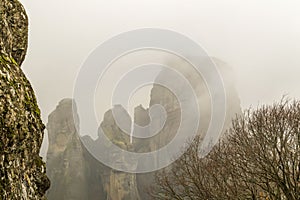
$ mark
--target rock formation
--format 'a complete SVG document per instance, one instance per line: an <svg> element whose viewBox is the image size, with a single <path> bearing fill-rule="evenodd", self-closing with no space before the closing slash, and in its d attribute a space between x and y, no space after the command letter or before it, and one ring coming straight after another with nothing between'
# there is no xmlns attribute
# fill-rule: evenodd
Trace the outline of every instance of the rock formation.
<svg viewBox="0 0 300 200"><path fill-rule="evenodd" d="M146 191L154 181L154 172L142 174L136 174L121 172L110 168L98 162L87 150L81 141L76 130L79 130L78 125L79 120L76 111L76 109L72 110L72 100L66 99L61 101L53 113L50 114L47 127L49 135L49 147L47 157L47 162L48 174L52 182L52 185L48 193L49 200L64 199L64 200L79 199L127 200L151 200ZM88 136L81 137L81 140L96 152L106 152L106 159L119 166L126 165L126 167L139 168L148 164L137 160L130 163L113 151L110 144L103 145L101 135L106 135L112 143L125 150L142 153L153 151L158 149L164 146L172 140L178 128L181 116L180 104L172 92L164 87L158 85L154 85L151 92L151 97L150 106L157 104L162 105L165 109L167 118L163 126L163 121L160 116L152 116L153 124L148 128L144 130L143 134L148 135L158 127L163 127L159 134L147 139L132 138L124 132L131 133L132 129L132 119L124 108L120 105L116 105L105 113L98 133L99 137L95 140ZM196 76L197 73L191 73L184 71L185 67L181 65L181 71L192 83L196 92L202 114L202 124L198 134L204 137L207 129L210 117L210 96L203 80ZM227 111L224 129L228 128L233 117L240 112L240 104L239 99L234 89L232 78L230 73L226 73L226 67L220 61L216 60L218 62L226 90L227 94ZM134 117L134 123L142 127L148 125L150 121L149 110L139 106L135 108ZM173 79L163 70L156 79ZM113 113L117 114L121 118L122 130L117 124L114 118ZM180 89L181 83L176 81L176 87ZM153 158L154 162L158 162L159 158ZM165 155L159 155L158 157L164 157ZM75 121L72 119L75 115Z"/></svg>
<svg viewBox="0 0 300 200"><path fill-rule="evenodd" d="M47 195L49 200L61 199L66 200L96 199L111 200L119 199L126 200L134 200L139 198L136 181L136 175L117 171L109 168L102 164L92 157L81 142L79 135L76 130L79 130L78 124L79 120L75 109L77 105L70 99L62 99L54 111L49 115L47 127L49 139L49 146L47 154L47 173L52 183ZM112 115L112 109L106 112L102 126L107 135L113 140L115 144L127 149L131 148L129 138L122 137L121 131L116 125ZM83 138L83 139L92 141L96 148L98 141L93 141L89 138ZM130 126L130 117L125 119L126 123ZM114 109L122 109L120 106ZM112 154L111 159L115 159ZM119 162L117 159L115 162Z"/></svg>
<svg viewBox="0 0 300 200"><path fill-rule="evenodd" d="M180 105L175 95L168 89L155 83L151 91L150 107L156 104L160 104L166 109L167 115L166 122L163 129L155 142L158 147L151 147L155 149L165 145L173 138L172 134L176 134L176 130L179 125L180 109ZM198 101L199 109L201 113L201 120L199 130L199 134L204 137L208 127L211 116L211 102L210 98L215 98L215 93L219 91L209 91L205 81L197 71L192 69L191 68L188 63L182 63L175 65L171 65L177 70L186 77L195 92ZM230 126L232 118L237 114L241 112L240 101L234 86L234 80L231 68L218 59L212 57L212 60L216 65L222 79L226 96L226 116L223 128L223 130L227 129ZM168 71L162 71L156 79L156 83L160 80L169 80L170 84L178 88L179 92L184 94L185 90L183 81L175 79L176 75L168 73ZM160 123L160 117L154 118L155 123ZM209 61L205 59L204 63ZM190 99L186 99L187 103Z"/></svg>
<svg viewBox="0 0 300 200"><path fill-rule="evenodd" d="M50 189L48 191L48 199L88 199L87 183L85 174L85 160L83 160L83 148L80 142L79 136L76 132L76 127L78 122L73 120L72 105L72 100L65 99L60 102L55 111L52 112L49 116L47 126L49 142L49 149L47 153L47 168L51 169L46 173L52 182ZM51 170L56 168L61 170Z"/></svg>
<svg viewBox="0 0 300 200"><path fill-rule="evenodd" d="M51 186L47 193L47 198L50 200L62 199L67 200L98 199L102 196L104 196L100 174L97 170L103 172L102 166L95 161L93 159L88 153L82 144L77 132L79 121L76 111L73 114L73 101L70 99L65 99L60 101L57 107L49 116L47 126L49 142L49 146L47 154L47 168L49 168L47 174L51 181Z"/></svg>
<svg viewBox="0 0 300 200"><path fill-rule="evenodd" d="M45 199L44 195L50 184L48 179L45 174L45 164L39 156L39 151L42 143L44 126L41 120L40 113L32 87L22 71L21 65L25 58L27 48L28 32L28 21L27 16L23 7L17 0L1 0L0 3L0 95L0 199L5 199L9 200L18 199Z"/></svg>
<svg viewBox="0 0 300 200"><path fill-rule="evenodd" d="M113 200L117 199L128 200L139 200L139 194L137 189L136 176L135 174L126 173L110 169L108 176L104 179L106 179L104 187L107 193L107 200ZM123 149L128 151L132 151L134 147L130 141L130 137L123 132L117 125L114 119L113 115L113 111L118 114L122 116L122 122L125 126L124 127L127 132L130 132L131 126L131 118L123 107L119 106L115 106L112 110L107 111L104 115L103 123L101 123L101 127L105 135L116 145ZM109 155L109 159L117 165L130 165L133 163L127 163L121 156L121 158L113 152L113 153ZM100 143L99 138L95 142L96 145ZM107 146L107 149L110 149L110 146Z"/></svg>

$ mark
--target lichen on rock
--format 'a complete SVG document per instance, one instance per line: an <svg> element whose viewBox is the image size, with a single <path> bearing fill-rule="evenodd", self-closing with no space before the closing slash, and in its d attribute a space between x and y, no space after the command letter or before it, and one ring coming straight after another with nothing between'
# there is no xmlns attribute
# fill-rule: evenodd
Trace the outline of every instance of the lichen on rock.
<svg viewBox="0 0 300 200"><path fill-rule="evenodd" d="M43 134L44 126L41 120L39 108L31 85L22 71L21 66L26 54L28 38L28 21L26 13L22 5L17 0L1 0L0 3L0 199L44 199L45 192L49 187L50 183L45 174L45 164L39 156L40 149L43 138Z"/></svg>

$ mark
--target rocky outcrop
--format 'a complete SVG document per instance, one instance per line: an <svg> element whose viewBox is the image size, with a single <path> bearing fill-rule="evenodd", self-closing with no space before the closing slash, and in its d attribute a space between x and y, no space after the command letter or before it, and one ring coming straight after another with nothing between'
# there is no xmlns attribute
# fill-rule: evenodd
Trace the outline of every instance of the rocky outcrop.
<svg viewBox="0 0 300 200"><path fill-rule="evenodd" d="M77 133L79 121L76 110L73 111L76 107L71 99L65 99L60 101L57 107L49 116L47 126L49 142L49 146L47 154L47 167L48 169L47 174L50 179L52 184L47 194L48 199L51 200L61 199L68 200L98 199L105 194L101 188L102 183L99 170L103 172L101 165L90 156L82 144L78 133Z"/></svg>
<svg viewBox="0 0 300 200"><path fill-rule="evenodd" d="M43 137L44 126L41 120L40 113L32 87L22 71L21 65L24 60L27 48L28 30L28 19L23 7L17 0L1 0L0 3L0 95L0 199L7 199L11 200L16 199L45 199L44 195L50 184L45 174L45 164L39 156L39 153Z"/></svg>
<svg viewBox="0 0 300 200"><path fill-rule="evenodd" d="M149 132L153 132L158 127L162 127L161 131L147 142L147 140L142 143L143 145L148 147L147 151L155 151L165 146L173 139L176 134L181 122L181 110L180 103L177 98L170 89L167 88L155 83L151 91L151 95L149 107L153 106L157 104L161 105L165 108L166 114L166 118L165 120L158 116L152 116L152 123L154 125L149 127ZM197 98L201 117L199 129L197 134L203 139L206 135L211 117L211 106L210 97L214 98L215 94L214 92L209 93L208 89L204 80L197 71L191 72L187 63L181 63L172 66L187 78L194 90ZM223 83L226 94L226 114L223 129L223 134L231 125L231 121L236 115L241 113L240 101L234 85L235 81L232 74L231 68L218 59L212 58L218 69L223 80ZM147 194L147 188L154 183L154 172L150 173L138 174L137 178L139 190L142 195L143 199L151 199ZM184 93L183 82L177 81L176 77L166 71L162 71L155 80L159 83L161 79L163 83L170 80L170 84L177 88L180 94ZM148 110L143 110L139 108L135 114L135 122L141 123L140 120L144 119L146 123L150 119L146 117ZM159 152L154 160L158 166L160 158L167 157ZM186 141L182 139L178 145L179 146L183 145ZM187 103L190 99L186 99ZM222 132L220 137L223 137ZM169 166L171 169L172 165Z"/></svg>
<svg viewBox="0 0 300 200"><path fill-rule="evenodd" d="M120 105L116 105L105 113L98 133L99 137L95 140L88 136L80 138L75 130L79 130L78 124L79 120L75 109L71 110L74 103L71 99L66 99L61 101L53 113L50 114L47 127L49 135L49 147L47 157L48 174L52 182L52 185L48 193L49 200L62 199L66 200L73 199L92 199L115 200L151 200L147 193L150 185L153 184L155 172L140 174L135 174L118 171L105 166L97 161L86 149L80 139L91 148L95 152L106 152L105 159L109 161L120 168L138 169L149 164L138 160L132 160L128 161L113 150L112 144L107 144L102 142L103 134L116 146L127 151L143 153L157 150L169 143L175 135L180 124L181 116L180 104L174 94L169 90L159 85L154 85L151 92L151 99L149 107L159 104L165 108L166 114L165 122L157 113L153 113L151 126L143 129L143 135L148 136L160 127L163 129L157 135L144 139L132 137L124 132L135 133L136 129L132 127L133 122L141 127L145 127L150 123L149 109L141 106L136 107L133 120L124 108ZM200 107L202 118L201 126L198 134L204 137L208 126L211 115L210 110L210 96L203 80L196 76L197 73L189 73L181 64L182 73L191 81L200 103ZM240 106L239 99L233 85L231 74L226 72L226 66L222 63L218 63L223 77L227 95L227 110L224 130L230 126L231 119L240 111ZM174 80L167 72L162 71L156 79L167 79ZM165 155L158 154L153 160L158 166L159 158L164 158ZM120 120L116 123L113 113L118 115ZM181 83L176 81L175 86L180 89ZM179 146L186 142L181 139ZM122 130L117 124L121 124Z"/></svg>
<svg viewBox="0 0 300 200"><path fill-rule="evenodd" d="M49 142L49 149L47 153L47 168L49 168L47 174L52 183L47 195L49 199L88 199L87 182L85 174L85 161L83 158L83 148L80 142L79 136L76 132L76 127L78 124L78 118L73 118L72 105L72 100L66 99L61 101L55 110L49 116L47 126Z"/></svg>
<svg viewBox="0 0 300 200"><path fill-rule="evenodd" d="M166 145L173 139L180 124L181 108L176 96L168 89L158 84L155 84L151 91L150 107L159 104L163 106L167 113L167 118L160 134L155 136L151 145L151 151L156 150ZM201 116L199 129L198 133L202 138L206 135L212 114L211 98L216 98L215 96L217 91L209 91L205 81L197 71L191 71L189 64L183 62L173 67L186 77L195 92L197 99ZM215 64L222 78L225 94L226 92L226 114L223 128L223 132L231 126L231 121L237 114L241 113L240 101L234 85L234 79L230 67L218 59L212 57L212 60ZM170 80L170 84L177 88L180 93L184 93L186 88L183 88L184 83L180 80L176 81L177 80L175 75L168 73L168 71L162 71L156 79L156 83L160 80ZM158 126L163 122L159 117L154 117L152 122ZM189 98L184 101L189 101ZM193 107L191 111L193 112Z"/></svg>
<svg viewBox="0 0 300 200"><path fill-rule="evenodd" d="M136 175L117 171L109 168L99 162L89 153L81 142L79 134L77 133L79 120L76 111L76 104L70 99L63 99L58 105L54 111L49 115L47 127L49 140L49 146L47 154L47 173L52 183L47 195L49 200L63 199L64 200L100 199L107 200L132 200L139 199L136 180ZM105 115L101 126L108 137L110 137L115 144L128 149L133 148L130 144L129 137L124 136L116 125L112 115L112 110L108 110ZM121 111L125 116L124 121L130 129L130 116L123 112L122 108L117 106L115 109ZM94 141L90 138L82 138L86 140L90 140L97 149L98 140ZM110 159L114 159L114 155L110 155ZM115 162L124 163L116 159ZM98 149L103 151L103 148Z"/></svg>
<svg viewBox="0 0 300 200"><path fill-rule="evenodd" d="M137 184L136 178L136 174L122 172L110 169L109 175L106 179L104 187L107 193L107 200L140 200ZM124 108L118 105L113 108L105 113L103 122L101 123L101 127L104 133L114 144L127 151L134 151L135 146L130 140L130 136L124 133L117 125L113 115L113 110L118 116L122 116L122 121L121 123L125 125L123 127L127 133L131 133L131 119L129 115ZM133 161L132 163L128 163L121 157L113 152L109 155L109 159L116 165L134 165L132 167L136 167L136 163ZM110 152L110 146L107 147L108 152ZM95 143L99 143L101 142L96 140Z"/></svg>
<svg viewBox="0 0 300 200"><path fill-rule="evenodd" d="M15 0L1 0L0 5L0 16L1 14L0 23L1 28L0 31L0 48L1 54L3 59L7 58L11 59L16 62L19 67L22 63L24 61L27 49L28 43L28 20L27 15L23 7L19 1Z"/></svg>

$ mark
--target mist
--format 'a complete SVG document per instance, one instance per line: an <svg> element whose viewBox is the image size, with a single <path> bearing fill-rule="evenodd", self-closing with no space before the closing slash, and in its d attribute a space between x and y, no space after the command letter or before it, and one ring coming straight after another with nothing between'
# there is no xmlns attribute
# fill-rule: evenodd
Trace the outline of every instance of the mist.
<svg viewBox="0 0 300 200"><path fill-rule="evenodd" d="M43 120L46 125L48 116L55 108L59 101L66 97L72 97L75 81L82 64L88 56L98 45L115 35L130 30L146 27L162 28L176 31L189 37L201 45L207 52L209 56L218 58L232 68L232 77L235 77L235 86L239 95L242 108L255 107L259 104L270 103L286 94L293 98L300 98L299 82L300 64L300 2L295 0L281 1L266 0L244 1L233 0L217 1L144 1L131 0L127 1L98 1L94 0L80 1L76 0L28 1L22 1L27 11L30 21L29 50L23 68L34 88L41 110ZM148 105L150 86L140 92L133 102L133 107L140 104ZM112 107L109 103L103 103L97 107L100 122L105 111ZM40 154L45 156L47 148L47 135ZM110 90L109 86L105 92Z"/></svg>
<svg viewBox="0 0 300 200"><path fill-rule="evenodd" d="M277 0L243 1L233 0L141 1L135 0L117 1L89 0L85 1L71 0L36 1L0 0L0 118L1 122L0 159L0 199L36 199L93 200L104 199L108 200L197 199L300 199L299 171L300 167L300 100L299 80L300 48L300 2L295 0L281 1Z"/></svg>

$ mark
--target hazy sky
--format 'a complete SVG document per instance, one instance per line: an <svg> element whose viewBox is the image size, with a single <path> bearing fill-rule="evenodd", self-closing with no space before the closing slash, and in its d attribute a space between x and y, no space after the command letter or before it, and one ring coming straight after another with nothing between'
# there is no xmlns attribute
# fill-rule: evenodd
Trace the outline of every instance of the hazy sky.
<svg viewBox="0 0 300 200"><path fill-rule="evenodd" d="M287 94L291 97L300 98L300 0L253 0L249 1L235 0L157 0L105 0L21 0L27 10L30 20L30 35L28 55L23 67L35 90L45 123L47 122L47 116L62 98L72 96L73 84L81 65L93 49L106 40L117 34L134 29L146 27L163 28L170 29L186 35L196 41L206 49L209 55L219 58L232 67L235 73L237 88L243 108L260 103L267 103L280 99L283 94Z"/></svg>

